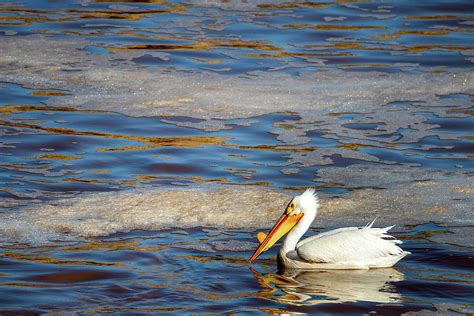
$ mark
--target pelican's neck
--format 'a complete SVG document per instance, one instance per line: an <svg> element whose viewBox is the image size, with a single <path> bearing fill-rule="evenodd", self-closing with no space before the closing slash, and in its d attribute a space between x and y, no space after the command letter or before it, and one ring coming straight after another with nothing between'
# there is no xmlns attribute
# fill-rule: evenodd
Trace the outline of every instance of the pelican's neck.
<svg viewBox="0 0 474 316"><path fill-rule="evenodd" d="M305 214L301 219L288 234L283 243L280 250L281 254L286 256L287 253L296 249L296 245L301 238L309 228L314 219L316 215L314 211L314 214Z"/></svg>

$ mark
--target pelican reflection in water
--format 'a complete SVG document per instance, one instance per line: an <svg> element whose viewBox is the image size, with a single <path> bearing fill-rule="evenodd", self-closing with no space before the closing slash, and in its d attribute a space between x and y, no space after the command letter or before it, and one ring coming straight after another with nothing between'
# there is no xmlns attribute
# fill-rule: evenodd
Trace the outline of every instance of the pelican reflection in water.
<svg viewBox="0 0 474 316"><path fill-rule="evenodd" d="M353 227L341 228L322 233L299 241L309 228L317 213L319 202L313 189L307 189L304 193L293 198L280 218L268 234L260 233L256 236L260 243L248 262L253 262L261 253L269 249L283 236L288 233L278 253L278 264L284 268L295 269L363 269L391 267L409 253L397 246L402 243L386 233L393 227L377 228L372 227L373 222L363 228Z"/></svg>
<svg viewBox="0 0 474 316"><path fill-rule="evenodd" d="M333 303L356 302L360 301L380 303L395 303L402 300L401 295L395 291L393 283L405 280L404 274L392 268L363 270L288 270L281 274L260 274L250 266L250 268L256 279L263 288L260 292L259 296L282 303L294 305L313 305L327 303Z"/></svg>

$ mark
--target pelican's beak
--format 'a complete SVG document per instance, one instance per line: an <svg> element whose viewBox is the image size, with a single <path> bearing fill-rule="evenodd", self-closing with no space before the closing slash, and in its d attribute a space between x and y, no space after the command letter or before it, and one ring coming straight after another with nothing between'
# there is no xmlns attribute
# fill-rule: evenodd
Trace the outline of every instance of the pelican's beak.
<svg viewBox="0 0 474 316"><path fill-rule="evenodd" d="M269 249L281 238L293 228L303 216L303 213L296 214L294 215L290 215L285 212L280 218L263 241L262 241L249 260L250 263L257 258L260 254Z"/></svg>

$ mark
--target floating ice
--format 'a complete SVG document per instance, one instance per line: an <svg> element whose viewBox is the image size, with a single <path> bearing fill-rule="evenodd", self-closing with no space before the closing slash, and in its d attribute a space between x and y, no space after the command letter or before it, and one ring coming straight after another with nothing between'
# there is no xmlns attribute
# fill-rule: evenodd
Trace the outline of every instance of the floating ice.
<svg viewBox="0 0 474 316"><path fill-rule="evenodd" d="M354 191L339 198L322 197L322 208L315 225L327 227L347 225L363 225L377 216L380 224L413 224L434 221L447 224L472 225L473 186L472 175L465 173L444 173L407 166L393 166L394 162L376 157L369 151L358 151L357 146L386 148L387 143L399 150L426 137L463 137L440 132L419 113L427 111L441 117L462 117L472 105L474 70L452 71L425 68L415 73L350 72L332 71L304 74L298 77L282 74L253 72L245 76L222 76L210 73L189 73L139 66L133 63L133 58L140 57L142 53L130 51L126 53L95 54L85 49L94 43L84 38L62 39L36 36L3 37L0 43L0 71L3 80L22 84L38 89L66 91L65 95L54 96L46 100L48 105L119 112L136 116L183 116L203 119L196 122L174 123L207 130L216 130L230 128L222 119L248 118L274 112L294 113L298 119L275 125L272 131L283 144L302 145L309 141L308 132L319 130L323 140L339 142L340 146L316 147L308 153L296 152L289 155L287 173L297 173L299 167L329 164L335 155L371 163L372 167L322 168L316 180L347 187ZM59 202L55 205L32 206L10 214L0 213L0 230L3 241L43 242L58 239L100 236L140 229L153 230L171 227L207 226L212 227L268 227L281 213L291 195L253 187L218 187L210 188L116 192L85 195ZM451 94L461 94L469 96L465 101L441 97ZM253 120L243 120L241 124L256 124ZM372 126L372 128L354 128L358 126ZM383 164L391 164L389 170Z"/></svg>
<svg viewBox="0 0 474 316"><path fill-rule="evenodd" d="M284 208L288 200L288 196L282 193L273 192L269 190L256 188L229 188L223 187L214 189L206 188L196 189L182 188L171 190L156 190L116 192L91 194L59 201L56 205L37 206L23 209L13 214L7 213L0 214L0 235L10 240L29 242L43 242L61 238L57 236L93 237L134 230L156 230L173 227L178 227L182 228L200 226L241 228L265 225L269 219L273 221Z"/></svg>
<svg viewBox="0 0 474 316"><path fill-rule="evenodd" d="M39 205L21 209L14 213L0 213L0 230L2 238L1 242L11 242L42 243L54 240L65 240L109 235L115 233L136 230L157 230L170 228L211 227L222 229L236 228L267 227L271 226L284 210L294 192L276 192L266 188L250 186L238 186L205 185L191 188L134 190L117 192L86 194L79 197L62 200L53 205ZM357 190L341 197L332 197L321 194L321 209L314 225L329 228L351 225L362 226L377 217L378 225L393 225L418 224L432 221L452 225L468 226L473 224L472 211L474 187L472 176L434 172L423 175L421 170L413 169L413 175L406 175L411 168L395 169L391 183L387 178L388 170L370 169L363 166L355 166L351 168L331 168L319 175L323 181L343 183L348 187L360 185L358 178L367 177L370 185L391 187L383 190L370 188ZM235 245L235 247L245 249L247 245ZM214 245L218 248L224 245Z"/></svg>
<svg viewBox="0 0 474 316"><path fill-rule="evenodd" d="M412 74L396 73L328 71L302 75L298 77L281 74L253 72L251 76L225 76L209 73L188 73L136 66L130 61L138 56L136 52L118 53L101 55L88 52L83 48L95 44L85 39L52 39L37 35L11 38L5 36L0 43L0 69L3 80L20 83L36 88L67 90L71 95L59 96L46 101L50 105L56 105L118 112L136 116L188 116L205 119L219 119L246 118L263 114L288 111L299 112L307 110L317 111L324 109L333 112L356 111L367 111L391 101L408 100L435 102L438 95L457 93L474 93L473 83L474 71L442 72L427 72ZM123 62L117 63L118 58Z"/></svg>

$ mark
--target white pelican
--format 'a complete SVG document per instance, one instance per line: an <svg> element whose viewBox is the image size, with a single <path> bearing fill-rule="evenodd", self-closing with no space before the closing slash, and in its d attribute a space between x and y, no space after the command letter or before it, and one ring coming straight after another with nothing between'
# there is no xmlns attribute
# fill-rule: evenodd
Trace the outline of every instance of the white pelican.
<svg viewBox="0 0 474 316"><path fill-rule="evenodd" d="M396 245L403 243L386 234L393 226L382 228L372 228L373 222L362 228L354 227L341 228L322 233L299 241L310 226L316 216L319 205L319 201L313 189L307 189L304 193L293 198L280 218L268 234L261 233L257 235L260 244L249 260L250 263L262 253L270 248L283 236L288 233L278 253L278 264L288 269L362 269L391 267L409 253Z"/></svg>

